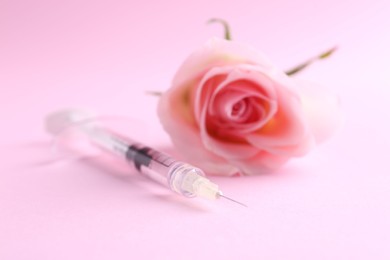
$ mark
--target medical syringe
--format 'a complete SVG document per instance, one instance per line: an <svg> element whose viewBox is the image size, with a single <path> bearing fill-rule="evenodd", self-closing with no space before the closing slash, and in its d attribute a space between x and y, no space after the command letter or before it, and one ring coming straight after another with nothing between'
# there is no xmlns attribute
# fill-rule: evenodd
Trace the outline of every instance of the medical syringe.
<svg viewBox="0 0 390 260"><path fill-rule="evenodd" d="M215 199L224 198L246 207L246 205L224 195L217 185L206 178L204 172L200 169L184 162L179 161L163 153L142 144L123 137L97 124L93 124L82 111L66 110L68 111L62 111L49 115L46 120L46 127L49 132L53 134L57 134L67 128L75 128L81 133L85 135L92 144L103 150L116 155L124 159L140 173L178 193L186 197L201 197L209 199Z"/></svg>

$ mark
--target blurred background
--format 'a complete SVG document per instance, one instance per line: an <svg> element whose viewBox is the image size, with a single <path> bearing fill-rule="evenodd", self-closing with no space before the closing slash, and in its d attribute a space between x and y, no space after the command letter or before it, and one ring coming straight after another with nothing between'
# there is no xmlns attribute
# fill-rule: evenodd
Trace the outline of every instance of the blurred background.
<svg viewBox="0 0 390 260"><path fill-rule="evenodd" d="M252 259L389 259L390 205L389 151L390 145L389 101L390 87L390 2L386 0L330 0L326 1L288 0L263 1L253 0L229 1L166 1L38 0L34 1L0 0L0 259L150 259L179 258L169 248L173 243L183 255L186 250L193 252L184 258ZM288 174L245 179L218 179L219 184L251 206L246 212L223 204L210 211L196 212L183 201L165 202L167 195L146 197L142 182L134 185L95 173L96 169L87 169L80 163L60 168L32 167L27 166L47 156L46 146L39 146L49 140L41 124L46 113L65 107L82 107L110 115L122 115L144 121L151 126L154 138L161 145L170 146L169 139L160 126L156 113L157 98L144 93L149 90L162 92L169 87L172 77L183 60L212 36L223 36L223 28L218 24L206 25L206 21L213 17L224 18L230 23L233 40L248 43L262 51L281 68L287 69L333 46L339 46L338 51L328 60L316 63L297 76L319 82L340 96L345 117L344 126L334 138L305 158L295 160L281 171ZM192 246L184 240L196 242L202 250L194 252Z"/></svg>

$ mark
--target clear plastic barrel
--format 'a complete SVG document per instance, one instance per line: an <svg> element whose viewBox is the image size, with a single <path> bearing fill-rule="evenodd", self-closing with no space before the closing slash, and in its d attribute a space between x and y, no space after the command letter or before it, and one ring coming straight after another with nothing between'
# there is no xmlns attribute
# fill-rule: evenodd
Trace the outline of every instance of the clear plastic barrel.
<svg viewBox="0 0 390 260"><path fill-rule="evenodd" d="M186 163L178 161L167 155L117 133L103 126L101 122L89 114L71 110L56 113L49 116L46 121L46 127L48 131L56 136L55 140L57 151L59 147L69 153L85 155L90 154L95 154L104 151L117 156L123 159L137 171L141 174L168 187L178 193L188 197L199 196L211 199L217 199L221 194L217 185L205 178L202 170Z"/></svg>

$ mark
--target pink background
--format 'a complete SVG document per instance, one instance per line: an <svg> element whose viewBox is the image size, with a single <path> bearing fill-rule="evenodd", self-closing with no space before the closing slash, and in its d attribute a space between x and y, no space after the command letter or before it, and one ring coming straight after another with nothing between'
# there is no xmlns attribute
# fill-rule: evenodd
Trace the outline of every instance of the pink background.
<svg viewBox="0 0 390 260"><path fill-rule="evenodd" d="M0 0L0 119L0 259L271 259L390 259L390 128L389 117L390 101L390 2L386 0L274 1L186 1L60 1L42 0L34 1ZM230 21L234 39L256 46L283 68L287 68L336 44L341 48L331 59L314 65L299 76L323 83L341 96L345 115L345 124L335 137L304 158L293 160L276 174L243 178L213 178L227 194L248 204L250 208L242 208L226 201L209 202L183 199L133 174L127 177L114 177L111 171L83 161L45 164L50 157L48 136L42 129L42 119L48 112L65 107L85 107L111 115L125 115L149 123L153 133L148 140L159 148L170 148L169 139L160 126L155 112L157 99L144 94L144 90L165 90L182 60L211 36L223 34L219 25L206 26L205 21L212 17L222 17Z"/></svg>

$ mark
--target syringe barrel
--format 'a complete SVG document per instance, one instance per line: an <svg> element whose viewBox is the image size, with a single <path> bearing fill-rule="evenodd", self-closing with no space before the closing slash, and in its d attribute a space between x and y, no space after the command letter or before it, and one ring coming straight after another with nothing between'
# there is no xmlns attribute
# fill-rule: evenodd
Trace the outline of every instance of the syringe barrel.
<svg viewBox="0 0 390 260"><path fill-rule="evenodd" d="M189 164L176 160L169 156L163 153L146 146L139 144L132 144L129 148L126 154L126 157L129 162L134 164L135 168L144 175L167 186L172 190L187 197L199 196L210 199L215 199L219 197L220 192L218 186L208 180L202 170Z"/></svg>
<svg viewBox="0 0 390 260"><path fill-rule="evenodd" d="M212 183L204 177L203 171L198 168L183 162L174 159L166 154L144 145L101 128L94 128L86 131L92 141L101 148L122 157L140 173L159 183L163 184L172 190L187 197L192 197L197 195L208 198L215 199L218 191L218 186Z"/></svg>
<svg viewBox="0 0 390 260"><path fill-rule="evenodd" d="M198 196L211 199L216 199L221 195L218 186L207 179L202 170L186 163L178 161L163 153L157 151L151 148L126 138L102 127L98 121L94 120L89 114L82 111L74 110L59 111L48 116L45 123L47 131L59 137L69 130L84 134L93 145L118 156L124 159L140 173L166 186L172 190L187 197Z"/></svg>
<svg viewBox="0 0 390 260"><path fill-rule="evenodd" d="M133 165L136 170L140 173L145 175L152 179L161 183L169 186L170 171L180 166L180 163L169 156L142 144L133 142L134 143L129 143L125 156L126 160Z"/></svg>
<svg viewBox="0 0 390 260"><path fill-rule="evenodd" d="M204 173L200 169L180 161L174 159L168 155L138 143L129 146L126 157L130 164L133 164L136 170L142 174L150 178L167 186L171 189L185 196L190 197L195 196L196 191L191 187L192 183L187 184L185 183L192 180L191 175L204 177Z"/></svg>

